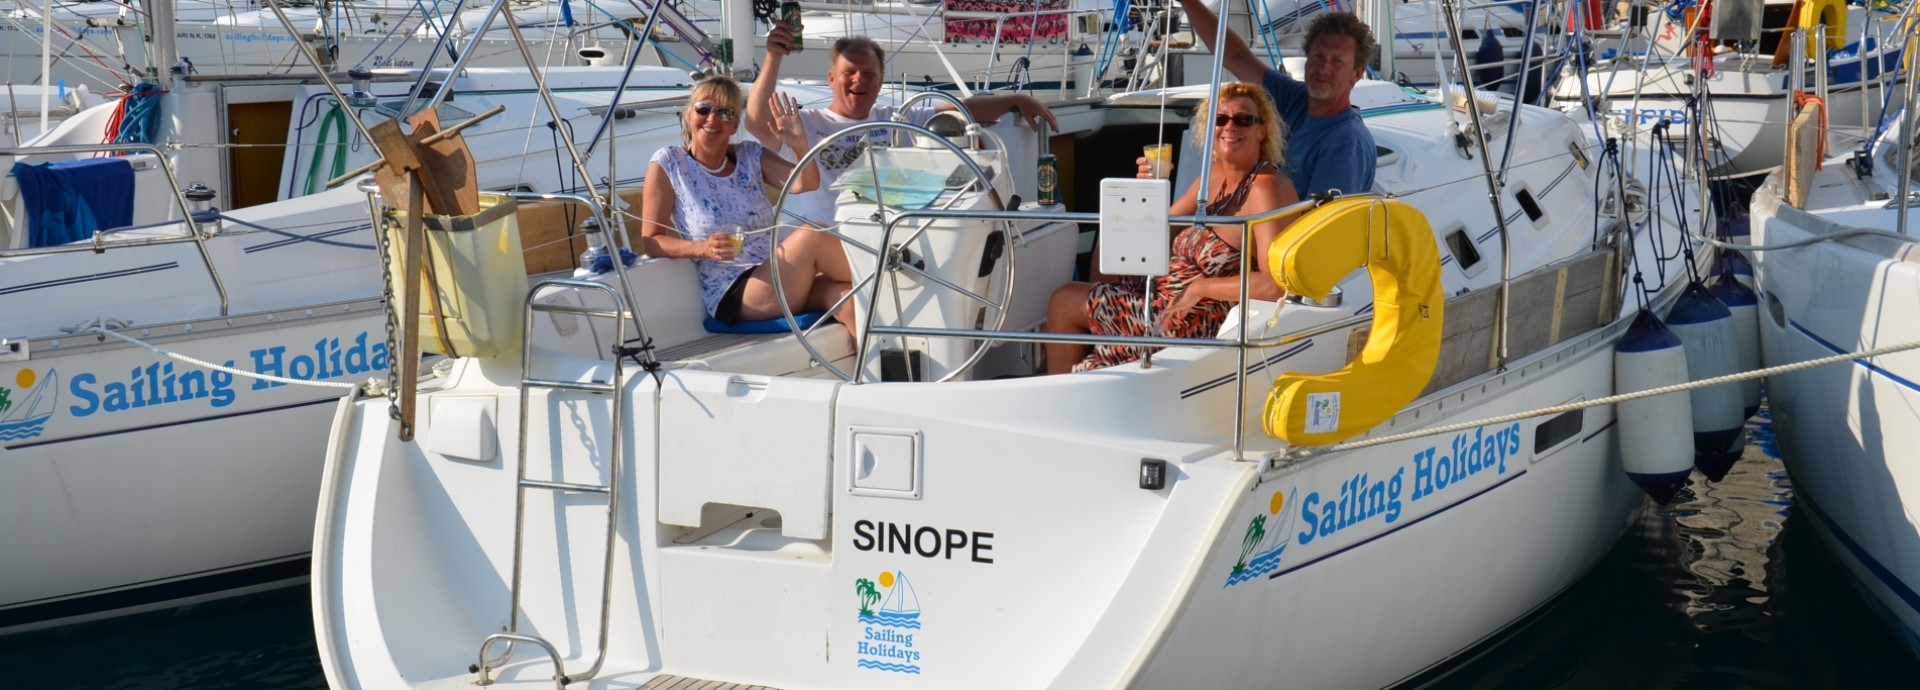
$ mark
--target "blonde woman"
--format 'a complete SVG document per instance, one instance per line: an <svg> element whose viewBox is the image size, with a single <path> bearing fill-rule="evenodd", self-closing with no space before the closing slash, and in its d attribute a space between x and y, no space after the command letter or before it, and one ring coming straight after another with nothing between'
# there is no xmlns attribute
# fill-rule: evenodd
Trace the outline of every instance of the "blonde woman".
<svg viewBox="0 0 1920 690"><path fill-rule="evenodd" d="M784 184L796 166L752 139L733 143L743 115L744 94L733 78L708 77L694 86L683 119L685 146L662 149L651 160L643 191L643 243L649 256L693 259L698 267L703 303L708 315L725 324L781 316L778 288L797 312L828 309L851 288L851 271L837 238L804 228L780 236L763 184ZM775 100L771 127L776 136L795 151L807 151L810 144L797 115L798 105L790 96ZM796 177L789 192L808 192L820 185L817 166L809 165ZM736 225L753 232L742 245L715 230ZM837 315L851 328L852 300L848 300ZM781 286L773 285L770 261L780 260Z"/></svg>
<svg viewBox="0 0 1920 690"><path fill-rule="evenodd" d="M1230 307L1239 300L1239 271L1243 251L1240 227L1222 226L1183 229L1173 240L1169 274L1153 279L1153 311L1157 324L1146 324L1142 308L1148 292L1145 281L1137 276L1106 283L1068 283L1053 293L1045 331L1129 336L1210 337L1218 332ZM1220 86L1213 141L1207 215L1245 215L1276 209L1299 201L1291 183L1280 171L1285 141L1273 102L1259 85L1237 82ZM1048 373L1091 370L1137 360L1147 352L1144 348L1049 342L1045 347ZM1254 299L1279 300L1283 292L1267 275L1267 250L1291 220L1276 220L1253 226L1255 278L1249 281L1249 292ZM1200 190L1198 179L1170 208L1170 215L1194 215ZM1196 147L1204 148L1206 106L1204 102L1197 110L1192 128Z"/></svg>

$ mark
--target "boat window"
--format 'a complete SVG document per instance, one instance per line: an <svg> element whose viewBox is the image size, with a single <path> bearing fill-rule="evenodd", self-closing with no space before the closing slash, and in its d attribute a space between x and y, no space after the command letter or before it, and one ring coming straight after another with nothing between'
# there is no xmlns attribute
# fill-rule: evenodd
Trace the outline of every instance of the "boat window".
<svg viewBox="0 0 1920 690"><path fill-rule="evenodd" d="M1545 215L1544 210L1528 189L1519 186L1513 194L1530 220L1537 226L1541 225L1541 222Z"/></svg>
<svg viewBox="0 0 1920 690"><path fill-rule="evenodd" d="M1382 146L1376 145L1376 168L1384 168L1399 163L1401 158L1398 152L1392 149Z"/></svg>
<svg viewBox="0 0 1920 690"><path fill-rule="evenodd" d="M1462 226L1453 230L1445 235L1445 242L1453 258L1463 272L1470 277L1478 274L1481 269L1482 258L1473 240Z"/></svg>
<svg viewBox="0 0 1920 690"><path fill-rule="evenodd" d="M1582 170L1586 170L1590 166L1590 161L1585 152L1577 142L1569 141L1567 144L1568 149L1575 162Z"/></svg>
<svg viewBox="0 0 1920 690"><path fill-rule="evenodd" d="M408 99L402 96L382 100L375 110L395 119L403 119L420 111L427 101L424 97L415 102L412 111L402 115L401 110L406 104ZM441 127L448 127L476 116L473 112L449 102L444 102L435 107Z"/></svg>
<svg viewBox="0 0 1920 690"><path fill-rule="evenodd" d="M1583 410L1574 410L1556 416L1538 425L1535 431L1534 453L1538 455L1561 444L1577 436L1582 431L1584 418Z"/></svg>

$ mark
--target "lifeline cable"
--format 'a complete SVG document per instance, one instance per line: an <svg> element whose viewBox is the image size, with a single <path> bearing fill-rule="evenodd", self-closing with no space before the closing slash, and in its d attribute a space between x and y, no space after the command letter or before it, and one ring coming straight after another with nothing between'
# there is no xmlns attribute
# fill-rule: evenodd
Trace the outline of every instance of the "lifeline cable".
<svg viewBox="0 0 1920 690"><path fill-rule="evenodd" d="M1473 429L1478 427L1620 403L1644 398L1755 379L1777 374L1789 373L1848 361L1861 360L1920 348L1920 340L1875 349L1829 356L1800 362L1678 384L1483 419L1317 448L1302 449L1277 453L1270 457L1291 462L1329 453L1363 448L1406 440Z"/></svg>
<svg viewBox="0 0 1920 690"><path fill-rule="evenodd" d="M102 326L95 326L81 332L91 332L113 337L173 359L204 368L248 378L283 384L301 385L326 388L351 389L356 387L360 384L322 381L314 381L276 376L246 371L197 359L153 345L106 328Z"/></svg>

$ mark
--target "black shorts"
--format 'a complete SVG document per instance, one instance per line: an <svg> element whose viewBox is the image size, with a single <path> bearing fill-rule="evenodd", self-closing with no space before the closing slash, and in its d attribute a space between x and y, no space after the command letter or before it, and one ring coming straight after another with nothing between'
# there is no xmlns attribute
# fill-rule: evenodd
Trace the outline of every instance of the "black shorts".
<svg viewBox="0 0 1920 690"><path fill-rule="evenodd" d="M714 315L715 319L729 326L736 324L740 319L740 312L746 287L752 275L758 269L756 267L740 274L728 288L716 306Z"/></svg>

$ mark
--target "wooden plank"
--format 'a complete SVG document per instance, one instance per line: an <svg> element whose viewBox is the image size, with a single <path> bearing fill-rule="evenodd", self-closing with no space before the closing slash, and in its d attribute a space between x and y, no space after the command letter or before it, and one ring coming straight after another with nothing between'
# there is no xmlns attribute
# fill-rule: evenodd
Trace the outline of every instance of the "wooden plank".
<svg viewBox="0 0 1920 690"><path fill-rule="evenodd" d="M588 247L585 238L578 230L590 214L586 207L568 202L544 201L519 205L516 214L527 272L532 275L577 268L578 257ZM638 253L642 253L641 234L641 221L636 218L626 218L626 246ZM629 205L626 212L638 216L642 190L634 188L621 191L621 196Z"/></svg>
<svg viewBox="0 0 1920 690"><path fill-rule="evenodd" d="M387 164L375 169L375 178L384 204L401 214L406 213L406 202L409 197L408 186L409 176L421 166L397 120L391 119L374 124L368 129L373 144Z"/></svg>
<svg viewBox="0 0 1920 690"><path fill-rule="evenodd" d="M426 189L428 205L433 212L441 215L464 216L479 213L477 174L475 163L465 144L463 135L457 133L425 146L419 142L441 130L437 110L422 110L409 119L414 127L409 137L420 166L420 173Z"/></svg>
<svg viewBox="0 0 1920 690"><path fill-rule="evenodd" d="M767 686L746 684L671 675L661 675L655 677L642 686L642 690L780 690Z"/></svg>
<svg viewBox="0 0 1920 690"><path fill-rule="evenodd" d="M1435 372L1423 394L1444 388L1487 371L1489 367L1487 353L1495 347L1494 320L1498 312L1498 288L1487 288L1449 299L1444 307L1442 346Z"/></svg>

